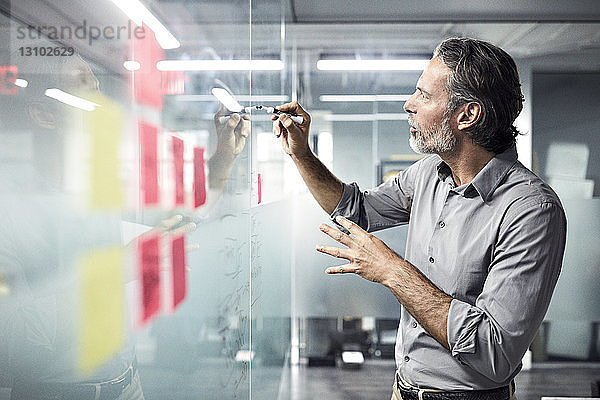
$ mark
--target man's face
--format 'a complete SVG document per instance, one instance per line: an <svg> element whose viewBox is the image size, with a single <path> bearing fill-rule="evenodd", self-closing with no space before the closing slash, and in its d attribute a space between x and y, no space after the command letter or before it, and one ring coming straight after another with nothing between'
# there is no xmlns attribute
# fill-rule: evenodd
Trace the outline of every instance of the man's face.
<svg viewBox="0 0 600 400"><path fill-rule="evenodd" d="M446 83L451 70L437 57L431 60L417 82L415 93L405 102L404 109L409 115L410 133L410 144L414 151L423 154L444 153L452 150L456 144L456 137L451 127L450 116L446 115L447 105L449 101L449 95L446 89Z"/></svg>

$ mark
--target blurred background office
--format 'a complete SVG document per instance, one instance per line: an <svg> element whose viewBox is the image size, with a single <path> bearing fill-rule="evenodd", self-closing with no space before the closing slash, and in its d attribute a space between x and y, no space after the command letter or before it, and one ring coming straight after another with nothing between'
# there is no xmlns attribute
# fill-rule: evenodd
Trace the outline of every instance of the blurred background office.
<svg viewBox="0 0 600 400"><path fill-rule="evenodd" d="M321 160L342 180L372 188L420 158L409 147L407 116L402 109L435 46L446 37L467 36L489 41L505 49L517 62L526 104L516 123L524 135L517 138L519 160L551 184L563 201L568 219L568 239L563 270L545 321L524 361L524 369L516 378L518 398L528 400L548 396L591 396L600 378L600 102L600 8L597 0L449 2L326 0L4 0L0 2L0 192L3 207L0 252L0 333L0 399L9 399L20 375L36 364L35 380L64 384L111 379L135 369L146 399L356 399L389 398L395 366L392 357L400 306L388 290L354 276L326 276L323 271L336 261L313 251L316 244L328 242L316 227L329 219L311 197L271 129L270 115L261 110L252 110L250 136L224 175L212 156L221 149L214 117L220 106L212 88L225 88L242 107L299 101L312 117L310 144ZM401 227L377 233L401 256L404 252L406 229ZM192 221L196 230L162 235ZM166 220L173 222L158 233L148 230Z"/></svg>

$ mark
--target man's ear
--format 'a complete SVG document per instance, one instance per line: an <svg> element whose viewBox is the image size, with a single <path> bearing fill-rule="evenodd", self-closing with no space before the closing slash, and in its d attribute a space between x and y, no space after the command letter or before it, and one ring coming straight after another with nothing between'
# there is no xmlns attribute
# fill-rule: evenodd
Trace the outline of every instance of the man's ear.
<svg viewBox="0 0 600 400"><path fill-rule="evenodd" d="M41 103L36 103L28 104L28 113L30 117L35 123L41 127L48 129L55 129L57 121L56 115L45 105Z"/></svg>
<svg viewBox="0 0 600 400"><path fill-rule="evenodd" d="M481 118L483 112L482 105L477 102L470 102L461 106L456 116L457 126L457 130L467 130L473 127Z"/></svg>

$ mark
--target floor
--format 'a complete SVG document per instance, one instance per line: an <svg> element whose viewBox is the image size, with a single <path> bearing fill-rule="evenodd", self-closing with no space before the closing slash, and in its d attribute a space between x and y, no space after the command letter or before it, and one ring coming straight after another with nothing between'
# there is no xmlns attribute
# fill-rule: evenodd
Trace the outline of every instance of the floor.
<svg viewBox="0 0 600 400"><path fill-rule="evenodd" d="M223 366L216 364L187 373L183 371L169 371L153 368L140 368L146 400L183 399L206 399L309 400L323 399L332 400L356 400L389 399L395 366L393 361L381 360L368 360L361 369L354 370L350 369L322 367L318 368L299 366L284 369L275 367L253 367L250 375L245 368L240 368L227 377L222 376ZM600 364L563 364L538 364L531 370L521 372L516 378L517 396L519 400L539 400L543 396L591 397L591 381L600 381ZM244 378L252 375L251 381Z"/></svg>
<svg viewBox="0 0 600 400"><path fill-rule="evenodd" d="M346 400L389 399L391 394L391 384L394 373L394 363L385 361L369 361L361 370L346 370L338 368L315 368L299 367L297 371L297 384L293 386L289 398L291 400L307 400L311 399ZM516 395L519 400L540 400L541 396L590 397L591 393L591 381L600 381L600 364L592 365L575 364L569 367L562 364L540 364L536 367L527 371L521 371L515 380L516 386Z"/></svg>

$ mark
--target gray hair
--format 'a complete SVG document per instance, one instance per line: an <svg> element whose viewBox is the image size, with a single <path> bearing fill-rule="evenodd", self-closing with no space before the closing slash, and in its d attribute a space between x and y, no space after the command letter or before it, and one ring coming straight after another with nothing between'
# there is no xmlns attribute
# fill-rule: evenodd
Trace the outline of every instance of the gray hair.
<svg viewBox="0 0 600 400"><path fill-rule="evenodd" d="M518 73L515 62L509 54L493 44L479 40L467 38L449 38L438 45L434 52L434 57L439 57L444 64L451 69L447 84L447 88L450 98L447 110L448 116L460 106L472 102L478 102L482 108L482 116L473 127L466 132L474 142L487 150L496 154L500 153L514 145L519 132L513 124L522 109L524 101L520 86Z"/></svg>

